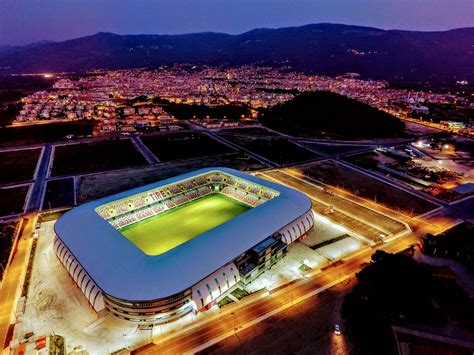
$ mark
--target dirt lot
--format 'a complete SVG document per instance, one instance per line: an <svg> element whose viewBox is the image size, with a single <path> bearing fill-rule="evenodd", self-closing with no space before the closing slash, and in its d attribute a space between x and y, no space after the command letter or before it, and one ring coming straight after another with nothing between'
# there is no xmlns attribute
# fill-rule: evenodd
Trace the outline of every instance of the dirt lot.
<svg viewBox="0 0 474 355"><path fill-rule="evenodd" d="M98 141L91 143L85 143L59 146L55 147L54 158L52 169L52 175L56 176L85 173L97 171L103 171L148 164L146 160L137 150L131 141L127 139L109 140Z"/></svg>
<svg viewBox="0 0 474 355"><path fill-rule="evenodd" d="M215 345L201 352L200 354L270 354L274 355L285 354L347 354L351 352L350 344L344 335L344 324L341 318L340 309L344 295L353 287L354 280L350 279L326 291L292 307L287 310L256 325L239 332ZM340 336L334 335L334 327L336 323L340 324L343 332Z"/></svg>
<svg viewBox="0 0 474 355"><path fill-rule="evenodd" d="M63 207L69 207L74 205L74 182L73 178L64 178L66 179L52 180L47 182L46 190L44 199L42 209L56 208Z"/></svg>
<svg viewBox="0 0 474 355"><path fill-rule="evenodd" d="M23 150L0 152L0 184L5 184L17 182L27 181L32 179L36 168L37 162L41 152L41 149L27 149Z"/></svg>
<svg viewBox="0 0 474 355"><path fill-rule="evenodd" d="M22 213L25 200L29 190L29 185L23 185L23 186L12 188L8 188L0 189L0 216L4 216L14 214Z"/></svg>
<svg viewBox="0 0 474 355"><path fill-rule="evenodd" d="M160 161L168 161L182 159L188 159L207 156L218 155L232 152L234 150L220 143L207 135L199 133L182 133L173 133L165 135L149 136L141 137L141 140Z"/></svg>
<svg viewBox="0 0 474 355"><path fill-rule="evenodd" d="M317 158L319 157L319 155L308 150L283 138L261 138L257 137L253 138L240 136L223 135L224 138L244 148L278 164L285 164L304 161Z"/></svg>
<svg viewBox="0 0 474 355"><path fill-rule="evenodd" d="M374 178L367 175L346 167L332 160L326 160L305 165L298 168L303 174L313 179L321 181L332 186L339 186L361 197L372 200L376 197L377 203L384 205L389 208L399 210L403 213L411 215L412 213L416 215L425 213L437 207L435 204Z"/></svg>
<svg viewBox="0 0 474 355"><path fill-rule="evenodd" d="M226 155L176 162L164 163L159 165L128 169L100 174L96 174L80 177L77 184L78 188L77 197L79 203L87 201L154 182L194 170L207 167L218 166L228 167L240 170L256 170L264 168L264 166L245 155L235 153Z"/></svg>

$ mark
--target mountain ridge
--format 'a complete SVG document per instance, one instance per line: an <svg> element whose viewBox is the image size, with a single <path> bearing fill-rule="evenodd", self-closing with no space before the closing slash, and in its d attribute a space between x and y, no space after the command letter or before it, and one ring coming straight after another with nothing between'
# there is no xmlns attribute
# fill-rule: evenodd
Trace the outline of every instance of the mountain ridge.
<svg viewBox="0 0 474 355"><path fill-rule="evenodd" d="M215 32L207 32L172 35L123 35L106 32L64 41L23 46L14 46L0 52L0 74L34 72L80 72L96 69L125 69L141 67L154 67L179 63L228 67L251 64L289 67L297 71L325 75L339 75L348 72L359 72L363 77L393 81L448 81L465 80L474 81L474 28L463 28L444 31L428 31L385 30L371 27L323 23L273 29L258 28L239 34L230 34Z"/></svg>

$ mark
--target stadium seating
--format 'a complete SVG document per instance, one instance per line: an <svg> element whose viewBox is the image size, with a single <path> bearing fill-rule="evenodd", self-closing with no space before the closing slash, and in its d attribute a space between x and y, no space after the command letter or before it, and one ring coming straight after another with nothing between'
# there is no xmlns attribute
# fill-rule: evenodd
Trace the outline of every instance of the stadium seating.
<svg viewBox="0 0 474 355"><path fill-rule="evenodd" d="M206 184L207 182L205 177L203 176L199 176L194 179L194 180L198 186L201 186Z"/></svg>
<svg viewBox="0 0 474 355"><path fill-rule="evenodd" d="M215 183L222 182L223 178L223 176L222 175L218 173L215 173L210 175L210 180Z"/></svg>
<svg viewBox="0 0 474 355"><path fill-rule="evenodd" d="M169 189L172 194L177 194L181 192L182 191L180 187L177 184L169 186Z"/></svg>
<svg viewBox="0 0 474 355"><path fill-rule="evenodd" d="M103 218L109 221L115 228L119 229L136 222L149 218L169 209L175 208L189 202L197 199L214 192L217 184L220 192L226 195L250 206L255 207L266 201L274 197L274 192L263 188L260 185L217 172L213 172L208 174L185 180L163 187L158 190L154 190L131 197L126 200L118 201L97 210L97 213Z"/></svg>
<svg viewBox="0 0 474 355"><path fill-rule="evenodd" d="M264 200L260 199L256 196L231 187L226 186L221 192L226 195L233 198L237 199L237 200L253 207L255 207L264 202Z"/></svg>
<svg viewBox="0 0 474 355"><path fill-rule="evenodd" d="M183 187L186 191L194 188L196 186L193 184L193 180L186 180L188 181L184 181L182 184Z"/></svg>
<svg viewBox="0 0 474 355"><path fill-rule="evenodd" d="M255 185L251 185L249 189L249 192L255 195L259 195L261 190L261 188L259 186Z"/></svg>

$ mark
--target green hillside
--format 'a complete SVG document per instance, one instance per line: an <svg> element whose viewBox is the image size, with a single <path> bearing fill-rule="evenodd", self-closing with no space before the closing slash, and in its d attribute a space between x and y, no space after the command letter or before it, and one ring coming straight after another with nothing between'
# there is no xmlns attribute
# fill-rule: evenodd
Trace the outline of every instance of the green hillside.
<svg viewBox="0 0 474 355"><path fill-rule="evenodd" d="M275 106L269 109L261 111L260 120L263 125L286 134L306 137L319 136L323 134L343 138L381 138L399 136L403 135L404 124L398 118L356 100L337 94L329 92L306 92L287 102Z"/></svg>

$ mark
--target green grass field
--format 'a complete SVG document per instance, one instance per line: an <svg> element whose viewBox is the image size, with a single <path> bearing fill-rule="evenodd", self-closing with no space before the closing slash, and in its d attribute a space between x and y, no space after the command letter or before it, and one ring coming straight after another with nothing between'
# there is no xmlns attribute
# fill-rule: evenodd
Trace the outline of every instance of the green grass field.
<svg viewBox="0 0 474 355"><path fill-rule="evenodd" d="M159 215L121 229L120 232L136 246L146 254L155 256L166 252L192 239L213 228L226 222L252 208L226 196L221 194L212 194L186 204L178 208L163 213Z"/></svg>

